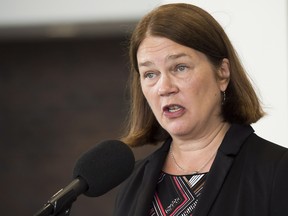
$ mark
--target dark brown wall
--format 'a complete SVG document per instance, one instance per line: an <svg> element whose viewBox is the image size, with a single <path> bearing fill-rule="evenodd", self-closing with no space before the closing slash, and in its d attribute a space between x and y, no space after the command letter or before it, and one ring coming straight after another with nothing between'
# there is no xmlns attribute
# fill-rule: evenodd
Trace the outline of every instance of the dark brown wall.
<svg viewBox="0 0 288 216"><path fill-rule="evenodd" d="M72 171L75 163L80 154L101 141L107 139L114 139L119 136L121 127L127 111L127 100L126 85L128 74L128 63L126 53L126 37L110 37L110 38L30 40L22 41L0 41L0 94L1 98L0 119L0 140L1 150L0 165L1 171L0 188L1 194L0 209L1 215L32 215L57 191L71 181ZM78 199L73 206L71 216L111 215L115 196L117 188L99 198L88 198L82 195ZM138 150L136 157L145 155L146 150Z"/></svg>

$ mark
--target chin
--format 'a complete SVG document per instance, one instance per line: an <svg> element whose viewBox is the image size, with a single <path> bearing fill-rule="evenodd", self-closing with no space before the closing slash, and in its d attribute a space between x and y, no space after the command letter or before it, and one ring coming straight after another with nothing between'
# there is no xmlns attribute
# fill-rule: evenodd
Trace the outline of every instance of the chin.
<svg viewBox="0 0 288 216"><path fill-rule="evenodd" d="M169 129L171 130L167 130L169 134L173 137L178 137L185 136L189 134L188 131L181 129Z"/></svg>

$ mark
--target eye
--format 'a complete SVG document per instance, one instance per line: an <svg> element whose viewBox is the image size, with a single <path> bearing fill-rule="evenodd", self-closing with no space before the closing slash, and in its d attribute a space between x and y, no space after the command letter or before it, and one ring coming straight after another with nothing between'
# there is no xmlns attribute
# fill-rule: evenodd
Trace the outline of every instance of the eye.
<svg viewBox="0 0 288 216"><path fill-rule="evenodd" d="M180 64L176 66L176 71L180 72L184 72L188 67L187 66L183 64Z"/></svg>
<svg viewBox="0 0 288 216"><path fill-rule="evenodd" d="M144 74L144 78L147 79L152 79L157 75L155 73L151 72L147 72Z"/></svg>

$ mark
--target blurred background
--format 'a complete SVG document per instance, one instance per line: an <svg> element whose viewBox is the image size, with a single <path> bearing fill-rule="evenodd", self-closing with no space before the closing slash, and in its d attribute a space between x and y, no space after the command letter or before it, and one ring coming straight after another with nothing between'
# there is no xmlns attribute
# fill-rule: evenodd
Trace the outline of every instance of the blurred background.
<svg viewBox="0 0 288 216"><path fill-rule="evenodd" d="M286 0L252 0L213 0L183 1L125 0L121 1L113 0L51 0L47 1L31 0L0 0L0 148L0 186L0 214L6 216L31 215L40 209L45 202L58 190L70 183L75 162L81 154L101 141L108 139L117 139L121 131L127 112L127 81L129 69L127 51L129 37L137 21L152 8L161 4L173 2L190 2L207 10L222 24L237 50L262 100L267 116L253 126L259 135L288 148L288 72L287 60L288 56L287 12L288 8ZM81 195L73 205L71 216L111 215L117 187L104 195L96 198L89 198ZM157 147L134 148L136 159L143 157Z"/></svg>

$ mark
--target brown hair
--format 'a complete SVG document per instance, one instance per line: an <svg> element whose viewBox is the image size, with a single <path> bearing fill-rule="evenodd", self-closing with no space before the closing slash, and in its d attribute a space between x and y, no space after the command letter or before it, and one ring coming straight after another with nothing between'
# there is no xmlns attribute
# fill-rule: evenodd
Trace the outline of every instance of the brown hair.
<svg viewBox="0 0 288 216"><path fill-rule="evenodd" d="M140 45L147 35L164 37L182 45L195 49L205 54L213 65L217 68L221 65L223 58L229 59L230 65L230 81L225 92L226 96L225 102L222 106L222 115L224 120L230 123L249 124L253 123L259 120L264 114L258 98L236 53L229 39L223 29L219 24L209 13L198 7L190 4L180 3L176 4L169 4L160 6L149 13L138 23L131 37L129 51L131 68L130 93L130 110L126 134L122 140L132 146L139 146L147 144L155 144L168 138L168 133L160 126L150 108L141 90L138 67L137 56L137 52Z"/></svg>

